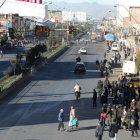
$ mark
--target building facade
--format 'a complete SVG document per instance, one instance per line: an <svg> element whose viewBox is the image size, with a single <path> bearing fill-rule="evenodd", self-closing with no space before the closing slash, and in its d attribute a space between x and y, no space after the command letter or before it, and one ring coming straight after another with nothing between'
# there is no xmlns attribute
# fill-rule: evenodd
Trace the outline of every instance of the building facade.
<svg viewBox="0 0 140 140"><path fill-rule="evenodd" d="M130 7L139 7L140 5L140 0L118 0L117 3L118 4L114 6L117 7L117 25L119 26L123 26L123 18L128 17L130 17L131 13L130 12Z"/></svg>

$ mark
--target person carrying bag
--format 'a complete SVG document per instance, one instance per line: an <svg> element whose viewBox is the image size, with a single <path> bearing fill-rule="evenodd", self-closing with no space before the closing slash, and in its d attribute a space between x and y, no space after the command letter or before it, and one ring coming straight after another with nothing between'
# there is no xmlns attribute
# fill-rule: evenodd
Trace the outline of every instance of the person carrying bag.
<svg viewBox="0 0 140 140"><path fill-rule="evenodd" d="M95 137L99 138L98 139L98 140L102 140L103 132L102 122L100 120L99 123L96 128L95 135Z"/></svg>

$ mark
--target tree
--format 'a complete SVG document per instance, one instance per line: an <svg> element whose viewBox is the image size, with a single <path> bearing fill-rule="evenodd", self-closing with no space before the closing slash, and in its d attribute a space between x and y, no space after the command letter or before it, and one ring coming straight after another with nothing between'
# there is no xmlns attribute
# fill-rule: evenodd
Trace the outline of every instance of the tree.
<svg viewBox="0 0 140 140"><path fill-rule="evenodd" d="M138 55L136 62L136 66L138 71L140 72L140 55Z"/></svg>

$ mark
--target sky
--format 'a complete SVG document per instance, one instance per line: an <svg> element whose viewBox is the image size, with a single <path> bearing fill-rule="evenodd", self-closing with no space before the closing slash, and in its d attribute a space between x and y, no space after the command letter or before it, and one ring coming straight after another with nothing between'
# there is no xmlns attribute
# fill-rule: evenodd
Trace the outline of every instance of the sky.
<svg viewBox="0 0 140 140"><path fill-rule="evenodd" d="M91 2L91 3L95 2L105 5L112 4L116 4L117 0L50 0L50 1L54 2L58 2L62 1L71 3L75 3L86 2ZM48 1L49 0L44 0L44 1Z"/></svg>

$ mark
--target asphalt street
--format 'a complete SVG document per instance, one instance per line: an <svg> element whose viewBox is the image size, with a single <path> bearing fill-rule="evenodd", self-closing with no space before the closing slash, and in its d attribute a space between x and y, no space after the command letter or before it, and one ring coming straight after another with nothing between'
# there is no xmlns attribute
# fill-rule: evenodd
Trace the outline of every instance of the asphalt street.
<svg viewBox="0 0 140 140"><path fill-rule="evenodd" d="M47 65L38 72L34 74L31 80L26 82L24 86L20 88L17 92L10 94L12 95L2 103L0 107L0 139L3 140L94 140L98 139L94 137L94 133L98 120L98 113L100 110L100 106L98 102L98 109L92 109L92 94L93 88L95 88L98 80L100 79L100 72L96 68L95 64L96 60L102 60L104 51L105 51L104 42L92 43L87 43L86 47L84 42L80 42L69 47L69 49L54 61ZM75 107L77 111L77 116L79 120L79 126L78 130L74 130L70 132L65 132L57 131L58 122L57 117L60 109L63 108L65 116L65 125L66 129L69 129L68 124L70 107L71 105ZM87 49L87 55L80 55L81 59L85 63L87 70L86 74L74 74L73 70L76 63L75 60L78 56L77 52L79 48L85 46ZM80 102L75 101L75 98L73 88L76 82L78 82L82 88L82 92ZM120 130L118 136L119 140L127 139L128 140L132 140L131 133L123 130ZM103 140L109 140L108 133L106 130L104 133ZM134 137L133 140L138 140L138 137Z"/></svg>

